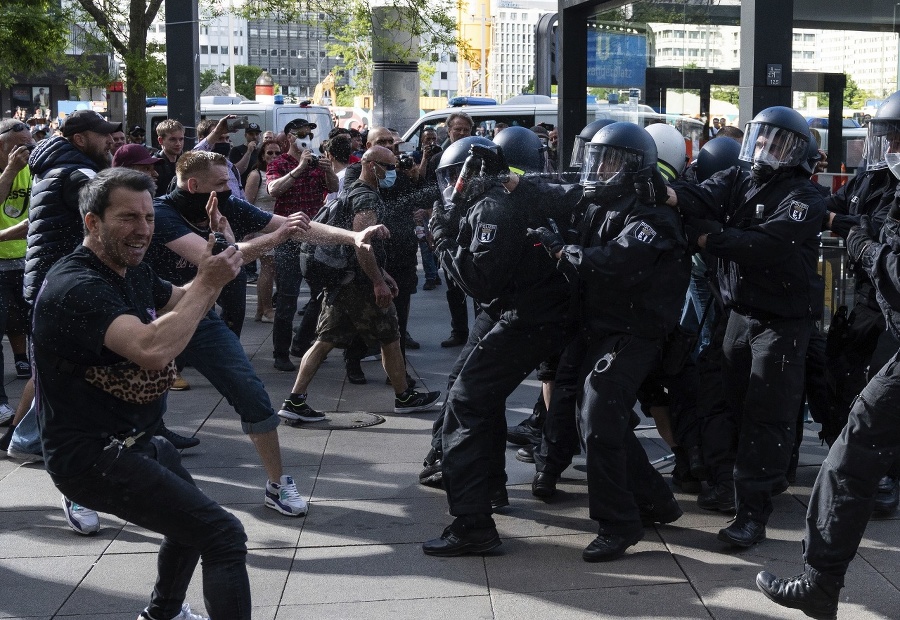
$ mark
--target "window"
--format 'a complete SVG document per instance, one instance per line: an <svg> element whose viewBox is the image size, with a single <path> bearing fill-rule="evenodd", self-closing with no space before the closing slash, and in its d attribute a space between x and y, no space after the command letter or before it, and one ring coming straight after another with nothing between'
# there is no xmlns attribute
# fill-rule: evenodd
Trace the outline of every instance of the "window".
<svg viewBox="0 0 900 620"><path fill-rule="evenodd" d="M439 55L436 53L432 53L431 52L430 57L431 62L438 62L439 60Z"/></svg>
<svg viewBox="0 0 900 620"><path fill-rule="evenodd" d="M288 34L290 38L296 38L297 36L297 31L295 30L290 30Z"/></svg>
<svg viewBox="0 0 900 620"><path fill-rule="evenodd" d="M249 35L252 36L258 36L259 32L257 28L250 28L249 31Z"/></svg>
<svg viewBox="0 0 900 620"><path fill-rule="evenodd" d="M270 51L270 55L273 56L278 56L278 50L276 49L271 49Z"/></svg>
<svg viewBox="0 0 900 620"><path fill-rule="evenodd" d="M308 72L307 69L300 69L299 72L299 76L302 77L306 77L308 76Z"/></svg>
<svg viewBox="0 0 900 620"><path fill-rule="evenodd" d="M236 55L241 55L243 49L236 46L233 49L233 54Z"/></svg>
<svg viewBox="0 0 900 620"><path fill-rule="evenodd" d="M292 49L291 51L290 49L290 57L296 58L297 56L297 50Z"/></svg>
<svg viewBox="0 0 900 620"><path fill-rule="evenodd" d="M511 13L510 14L510 20L512 21L516 21L516 14L517 13L513 12Z"/></svg>
<svg viewBox="0 0 900 620"><path fill-rule="evenodd" d="M500 12L499 15L499 19L504 20L502 19L506 19L506 13L504 12Z"/></svg>
<svg viewBox="0 0 900 620"><path fill-rule="evenodd" d="M444 71L440 72L440 78L441 80L445 80L448 79L448 72Z"/></svg>
<svg viewBox="0 0 900 620"><path fill-rule="evenodd" d="M200 53L203 54L208 54L209 52L209 47L206 45L201 45L200 48Z"/></svg>
<svg viewBox="0 0 900 620"><path fill-rule="evenodd" d="M280 56L284 57L287 56L287 50L285 49L281 49L280 52Z"/></svg>
<svg viewBox="0 0 900 620"><path fill-rule="evenodd" d="M290 76L295 77L297 76L297 69L292 68L291 70L290 68Z"/></svg>
<svg viewBox="0 0 900 620"><path fill-rule="evenodd" d="M455 54L450 54L449 59L450 57L450 62L457 62L457 55Z"/></svg>
<svg viewBox="0 0 900 620"><path fill-rule="evenodd" d="M318 74L317 69L311 68L309 70L309 76L312 77L316 77Z"/></svg>
<svg viewBox="0 0 900 620"><path fill-rule="evenodd" d="M259 51L259 55L262 56L267 56L268 54L268 50L265 48L260 48Z"/></svg>
<svg viewBox="0 0 900 620"><path fill-rule="evenodd" d="M326 52L323 50L322 50L318 52L319 57L324 58L326 57Z"/></svg>
<svg viewBox="0 0 900 620"><path fill-rule="evenodd" d="M249 48L249 55L254 56L258 55L259 51L257 48Z"/></svg>
<svg viewBox="0 0 900 620"><path fill-rule="evenodd" d="M298 50L298 58L303 59L307 58L307 51L305 50Z"/></svg>
<svg viewBox="0 0 900 620"><path fill-rule="evenodd" d="M280 35L277 29L271 29L269 30L268 31L269 37L273 37L276 38Z"/></svg>

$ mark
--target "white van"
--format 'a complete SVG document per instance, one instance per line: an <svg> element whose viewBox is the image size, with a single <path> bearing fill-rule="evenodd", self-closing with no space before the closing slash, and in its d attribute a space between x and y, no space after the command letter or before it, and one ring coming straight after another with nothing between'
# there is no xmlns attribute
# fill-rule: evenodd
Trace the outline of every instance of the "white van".
<svg viewBox="0 0 900 620"><path fill-rule="evenodd" d="M277 134L281 132L287 123L297 118L302 118L317 125L310 140L310 148L317 154L320 143L327 137L332 127L332 118L328 107L308 105L261 103L254 101L237 102L232 97L202 97L200 107L201 119L220 119L229 114L248 117L248 122L258 124L263 132L272 130ZM147 143L153 148L158 148L155 129L160 122L168 118L166 106L147 107L146 117ZM236 146L244 143L244 131L238 130L232 134L232 143Z"/></svg>
<svg viewBox="0 0 900 620"><path fill-rule="evenodd" d="M465 112L474 120L474 131L481 129L486 136L491 136L497 122L503 122L510 126L523 126L529 128L542 123L557 125L558 113L557 100L543 95L520 95L498 105L471 105L441 109L424 114L403 134L403 139L407 144L403 150L417 150L424 128L438 128L440 141L447 136L440 130L453 112ZM639 106L599 104L589 106L587 110L587 123L603 118L632 122L645 126L653 123L666 122L675 126L698 149L703 126L699 120L684 116L659 114L645 104Z"/></svg>

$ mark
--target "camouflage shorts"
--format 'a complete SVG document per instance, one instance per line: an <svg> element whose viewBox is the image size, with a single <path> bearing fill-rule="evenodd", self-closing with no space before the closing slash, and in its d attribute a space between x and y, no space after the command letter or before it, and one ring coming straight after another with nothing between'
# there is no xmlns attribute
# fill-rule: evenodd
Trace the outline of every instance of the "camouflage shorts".
<svg viewBox="0 0 900 620"><path fill-rule="evenodd" d="M371 283L366 279L361 282L355 281L344 285L335 298L333 304L323 303L317 326L317 339L342 348L348 346L358 334L367 342L387 344L400 339L396 310L392 302L387 308L379 308L376 304Z"/></svg>

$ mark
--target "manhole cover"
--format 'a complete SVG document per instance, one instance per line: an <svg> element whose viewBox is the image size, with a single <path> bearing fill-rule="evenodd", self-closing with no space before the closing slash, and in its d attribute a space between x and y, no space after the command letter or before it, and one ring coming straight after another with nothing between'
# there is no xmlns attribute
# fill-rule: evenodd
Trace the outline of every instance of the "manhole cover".
<svg viewBox="0 0 900 620"><path fill-rule="evenodd" d="M328 419L327 421L309 423L311 422L293 421L285 420L284 424L299 428L307 428L313 430L344 430L368 427L380 424L386 421L384 417L373 413L358 411L351 412L324 412Z"/></svg>

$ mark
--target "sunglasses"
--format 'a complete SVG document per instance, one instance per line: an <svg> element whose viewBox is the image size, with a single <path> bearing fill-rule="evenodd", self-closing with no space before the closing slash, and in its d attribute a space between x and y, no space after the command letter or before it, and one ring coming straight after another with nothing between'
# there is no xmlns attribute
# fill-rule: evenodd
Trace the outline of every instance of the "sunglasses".
<svg viewBox="0 0 900 620"><path fill-rule="evenodd" d="M0 131L0 135L10 132L18 132L28 130L30 130L30 128L27 124L19 122L19 123L14 124L2 131Z"/></svg>
<svg viewBox="0 0 900 620"><path fill-rule="evenodd" d="M266 155L280 155L281 153L281 151L267 151L263 154Z"/></svg>
<svg viewBox="0 0 900 620"><path fill-rule="evenodd" d="M380 162L373 160L373 163L376 164L381 167L387 171L391 171L396 169L396 165L394 164L388 164Z"/></svg>

